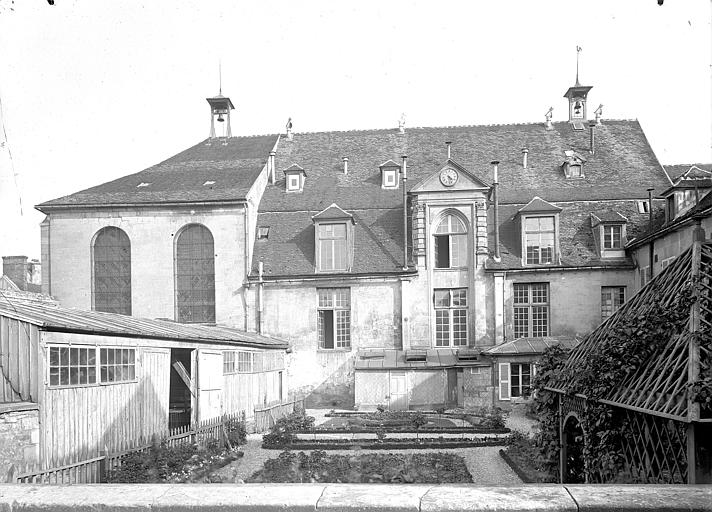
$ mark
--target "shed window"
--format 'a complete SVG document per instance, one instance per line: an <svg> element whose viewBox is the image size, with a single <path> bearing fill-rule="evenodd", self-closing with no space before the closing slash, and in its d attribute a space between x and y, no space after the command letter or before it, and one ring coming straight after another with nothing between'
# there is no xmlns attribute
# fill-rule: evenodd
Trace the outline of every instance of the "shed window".
<svg viewBox="0 0 712 512"><path fill-rule="evenodd" d="M100 348L100 367L101 383L107 383L129 381L135 380L136 375L135 364L135 349L129 348Z"/></svg>
<svg viewBox="0 0 712 512"><path fill-rule="evenodd" d="M93 278L92 289L93 309L97 311L131 315L131 251L129 238L124 231L116 227L105 227L98 232L94 240L92 251L93 263Z"/></svg>
<svg viewBox="0 0 712 512"><path fill-rule="evenodd" d="M229 374L235 372L235 351L223 351L223 374Z"/></svg>
<svg viewBox="0 0 712 512"><path fill-rule="evenodd" d="M467 266L467 230L463 222L457 217L453 215L446 215L439 224L435 232L434 239L435 263L435 268L441 269L446 268L457 268Z"/></svg>
<svg viewBox="0 0 712 512"><path fill-rule="evenodd" d="M238 373L250 373L254 371L254 352L249 352L239 351L238 354Z"/></svg>
<svg viewBox="0 0 712 512"><path fill-rule="evenodd" d="M96 384L96 349L93 347L89 348L69 347L49 347L49 380L50 386L58 386L81 385Z"/></svg>
<svg viewBox="0 0 712 512"><path fill-rule="evenodd" d="M176 281L176 321L187 323L198 323L215 322L215 288L214 245L212 235L208 229L200 225L189 225L181 231L176 242L176 259L175 263Z"/></svg>

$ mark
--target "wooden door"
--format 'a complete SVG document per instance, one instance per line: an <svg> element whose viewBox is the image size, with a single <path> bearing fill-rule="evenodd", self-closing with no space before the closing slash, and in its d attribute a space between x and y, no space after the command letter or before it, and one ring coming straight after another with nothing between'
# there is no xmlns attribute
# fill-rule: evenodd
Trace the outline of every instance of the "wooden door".
<svg viewBox="0 0 712 512"><path fill-rule="evenodd" d="M221 416L223 412L223 359L222 352L213 350L200 349L198 355L198 421L200 422Z"/></svg>
<svg viewBox="0 0 712 512"><path fill-rule="evenodd" d="M457 370L457 407L464 408L464 370L461 368Z"/></svg>
<svg viewBox="0 0 712 512"><path fill-rule="evenodd" d="M408 399L406 379L406 373L401 371L390 371L389 410L408 410Z"/></svg>

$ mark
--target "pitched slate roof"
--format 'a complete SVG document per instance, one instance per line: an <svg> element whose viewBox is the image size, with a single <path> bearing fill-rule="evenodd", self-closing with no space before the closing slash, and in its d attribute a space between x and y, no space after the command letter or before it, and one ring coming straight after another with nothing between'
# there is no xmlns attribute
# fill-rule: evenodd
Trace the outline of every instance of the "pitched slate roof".
<svg viewBox="0 0 712 512"><path fill-rule="evenodd" d="M579 341L574 337L528 337L518 338L495 346L489 349L483 351L483 354L494 356L523 355L529 355L542 354L548 348L555 345L562 345L563 347L571 349L577 345Z"/></svg>
<svg viewBox="0 0 712 512"><path fill-rule="evenodd" d="M561 264L542 265L535 268L573 268L581 266L621 267L626 268L632 267L633 263L630 258L600 258L593 232L591 214L611 209L627 218L626 230L628 239L636 237L648 228L649 216L638 212L635 200L617 201L565 202L555 203L562 209L559 215L559 248L561 259ZM520 224L517 220L519 205L502 205L499 210L500 228L500 246L501 262L497 263L490 259L486 264L487 270L494 270L534 268L530 265L525 268L522 263ZM490 208L488 222L490 233L490 248L492 253L494 244L493 227L493 212Z"/></svg>
<svg viewBox="0 0 712 512"><path fill-rule="evenodd" d="M36 207L42 211L65 207L98 207L125 204L182 203L233 201L243 200L266 163L269 154L277 141L278 135L232 137L223 145L223 139L208 139L146 170L66 196L42 203ZM141 183L149 185L139 187Z"/></svg>
<svg viewBox="0 0 712 512"><path fill-rule="evenodd" d="M610 199L644 199L648 185L662 191L670 182L637 121L607 121L596 128L596 152L589 155L589 132L574 131L568 122L553 123L553 130L546 130L544 123L430 128L409 128L402 134L396 129L337 132L295 133L292 140L281 139L276 150L276 169L283 169L293 164L302 166L308 175L301 194L286 193L284 178L268 185L260 203L257 225L271 225L270 239L256 241L252 267L256 273L257 261L264 260L265 275L314 274L314 238L311 217L334 203L354 216L357 222L354 255L369 254L361 266L354 263L353 272L375 273L396 270L402 266L402 189L382 189L380 166L389 160L399 162L407 154L408 190L443 167L447 159L446 141L450 141L452 159L485 182L491 182L491 160L499 159L499 199L503 209L510 203L519 209L537 195L549 202ZM561 167L568 149L587 155L584 178L567 180ZM572 261L593 259L590 252L594 247L592 235L583 235L587 249L582 256L567 256ZM528 166L523 169L521 150L528 147ZM343 157L349 157L349 173L343 174ZM586 210L585 221L590 232L590 210Z"/></svg>
<svg viewBox="0 0 712 512"><path fill-rule="evenodd" d="M276 348L284 349L289 346L285 341L270 337L221 326L210 326L194 324L184 324L163 320L141 318L111 313L65 308L49 302L30 302L16 298L0 296L0 316L16 319L36 325L46 331L72 332L141 338L186 341L208 343L220 343L267 348Z"/></svg>
<svg viewBox="0 0 712 512"><path fill-rule="evenodd" d="M712 172L712 164L705 164L697 163L695 164L684 164L664 165L665 168L673 182L674 182L681 178L685 175L689 178L702 178L709 177L709 173Z"/></svg>

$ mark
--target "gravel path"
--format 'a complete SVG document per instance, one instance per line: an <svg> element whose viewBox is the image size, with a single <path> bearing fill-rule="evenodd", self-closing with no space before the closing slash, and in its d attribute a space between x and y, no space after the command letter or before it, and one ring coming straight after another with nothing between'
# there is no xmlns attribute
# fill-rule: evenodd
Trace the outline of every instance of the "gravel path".
<svg viewBox="0 0 712 512"><path fill-rule="evenodd" d="M522 482L497 453L501 447L474 447L476 448L395 450L394 453L450 452L462 456L473 478L473 484L488 485L521 484ZM245 455L237 461L221 469L217 474L222 481L227 483L244 481L255 472L261 468L266 460L270 458L276 458L279 454L280 450L265 450L261 448L261 435L251 434L248 438L247 444L241 447ZM358 453L375 452L384 453L384 450L329 450L328 453L344 455L354 455Z"/></svg>

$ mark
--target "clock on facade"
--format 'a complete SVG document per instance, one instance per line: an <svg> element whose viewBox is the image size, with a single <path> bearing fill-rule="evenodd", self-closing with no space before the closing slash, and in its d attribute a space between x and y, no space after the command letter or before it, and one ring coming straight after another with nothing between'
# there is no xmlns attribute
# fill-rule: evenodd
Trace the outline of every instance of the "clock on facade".
<svg viewBox="0 0 712 512"><path fill-rule="evenodd" d="M457 172L453 169L444 169L440 174L440 180L443 185L448 186L453 186L457 181L459 176Z"/></svg>

